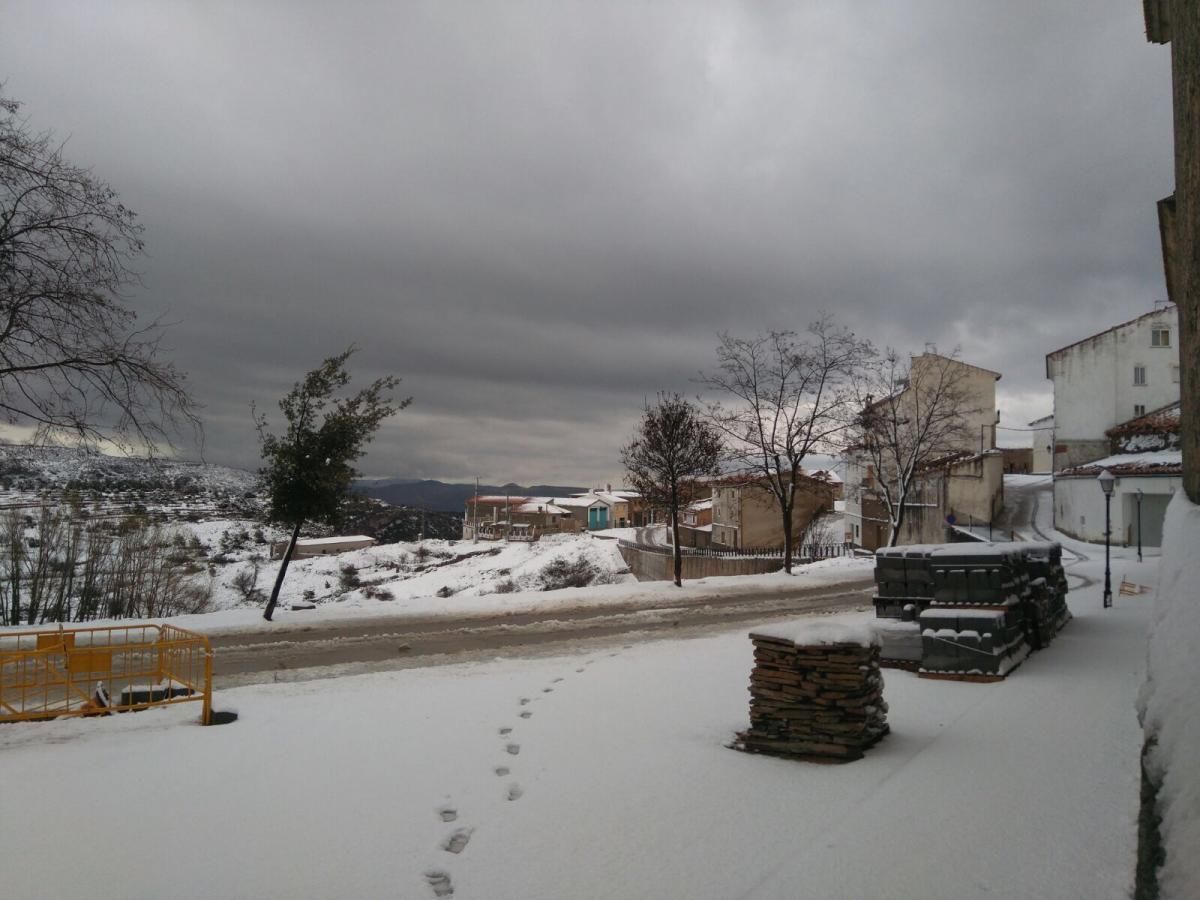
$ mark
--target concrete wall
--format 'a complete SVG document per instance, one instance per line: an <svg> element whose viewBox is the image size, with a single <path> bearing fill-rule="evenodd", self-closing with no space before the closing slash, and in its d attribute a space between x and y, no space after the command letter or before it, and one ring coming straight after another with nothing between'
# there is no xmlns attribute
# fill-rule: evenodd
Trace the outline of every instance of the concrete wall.
<svg viewBox="0 0 1200 900"><path fill-rule="evenodd" d="M1129 545L1136 543L1136 491L1143 491L1142 520L1143 546L1159 546L1161 538L1161 521L1166 499L1183 484L1180 476L1144 476L1117 478L1111 503L1112 544ZM1075 538L1096 543L1103 543L1105 526L1105 499L1097 479L1093 477L1057 477L1054 484L1054 519L1056 528Z"/></svg>
<svg viewBox="0 0 1200 900"><path fill-rule="evenodd" d="M982 457L954 466L950 473L946 498L946 512L952 512L961 522L973 517L975 521L990 522L1003 506L1003 457L999 454L988 454Z"/></svg>
<svg viewBox="0 0 1200 900"><path fill-rule="evenodd" d="M781 570L782 559L757 558L691 557L685 555L682 559L682 579L687 580L718 576L762 574ZM621 544L619 550L630 570L640 581L672 581L674 577L673 558L670 552L662 553L647 551Z"/></svg>
<svg viewBox="0 0 1200 900"><path fill-rule="evenodd" d="M961 391L965 394L964 409L969 410L961 416L964 425L962 439L944 448L947 452L960 451L977 453L995 446L996 402L996 375L986 370L934 354L923 354L911 360L911 386L902 396L901 407L910 397L915 400L922 394L930 391L930 387L921 388L922 384L932 386L939 380L938 367L945 366Z"/></svg>
<svg viewBox="0 0 1200 900"><path fill-rule="evenodd" d="M1047 374L1054 383L1055 405L1055 439L1057 444L1070 446L1079 441L1105 442L1104 431L1137 416L1135 405L1150 411L1179 399L1179 323L1177 307L1170 305L1047 356ZM1170 329L1170 347L1152 347L1152 329L1164 326ZM1070 459L1056 453L1055 470L1091 460L1078 458L1084 445L1076 445L1076 451ZM1146 385L1134 385L1134 365L1145 366Z"/></svg>
<svg viewBox="0 0 1200 900"><path fill-rule="evenodd" d="M1033 433L1032 458L1032 473L1049 473L1053 471L1053 451L1055 436L1053 423L1045 427L1037 428Z"/></svg>

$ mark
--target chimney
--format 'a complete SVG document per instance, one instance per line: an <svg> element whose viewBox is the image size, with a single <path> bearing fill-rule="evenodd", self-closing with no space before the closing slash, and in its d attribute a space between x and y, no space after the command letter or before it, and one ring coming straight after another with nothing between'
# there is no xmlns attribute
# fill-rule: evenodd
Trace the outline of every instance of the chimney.
<svg viewBox="0 0 1200 900"><path fill-rule="evenodd" d="M611 493L612 489L611 483L606 484L606 491L610 493Z"/></svg>

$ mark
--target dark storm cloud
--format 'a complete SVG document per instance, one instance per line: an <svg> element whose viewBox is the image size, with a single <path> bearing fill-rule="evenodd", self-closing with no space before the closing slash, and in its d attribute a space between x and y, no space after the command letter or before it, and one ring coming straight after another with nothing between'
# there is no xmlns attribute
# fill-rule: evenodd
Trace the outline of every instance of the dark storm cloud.
<svg viewBox="0 0 1200 900"><path fill-rule="evenodd" d="M908 350L961 346L965 359L1003 372L1001 407L1010 426L1050 411L1042 360L1047 351L1143 311L1164 294L1153 201L1172 190L1168 52L1146 44L1137 2L669 4L532 3L474 4L8 4L0 44L0 76L36 125L72 135L68 153L110 180L147 226L146 290L133 301L178 322L169 339L208 408L208 458L253 465L250 400L266 408L320 358L356 341L355 375L400 374L416 402L380 435L364 467L377 474L591 483L620 478L616 454L646 398L661 388L695 391L688 379L712 363L716 332L803 326L825 309L873 340Z"/></svg>

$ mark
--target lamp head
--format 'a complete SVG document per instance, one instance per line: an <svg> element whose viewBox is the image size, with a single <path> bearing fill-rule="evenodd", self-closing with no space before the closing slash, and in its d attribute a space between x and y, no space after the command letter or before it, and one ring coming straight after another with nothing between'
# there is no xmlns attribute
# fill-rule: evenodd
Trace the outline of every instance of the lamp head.
<svg viewBox="0 0 1200 900"><path fill-rule="evenodd" d="M1106 495L1112 495L1116 479L1107 469L1103 469L1097 477L1101 488Z"/></svg>

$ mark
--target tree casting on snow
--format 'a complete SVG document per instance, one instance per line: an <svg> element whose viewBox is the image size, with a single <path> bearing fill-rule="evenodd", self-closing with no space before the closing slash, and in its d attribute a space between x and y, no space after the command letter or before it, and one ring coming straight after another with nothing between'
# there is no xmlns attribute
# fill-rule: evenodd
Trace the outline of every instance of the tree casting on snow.
<svg viewBox="0 0 1200 900"><path fill-rule="evenodd" d="M334 396L351 381L344 364L356 348L352 347L328 359L298 382L278 404L288 424L284 435L270 434L265 416L255 415L264 464L260 473L267 498L269 521L291 526L292 533L263 616L270 621L303 523L310 521L337 525L343 502L357 473L352 463L361 457L383 420L409 405L411 398L395 401L388 395L401 379L386 375L349 398Z"/></svg>

